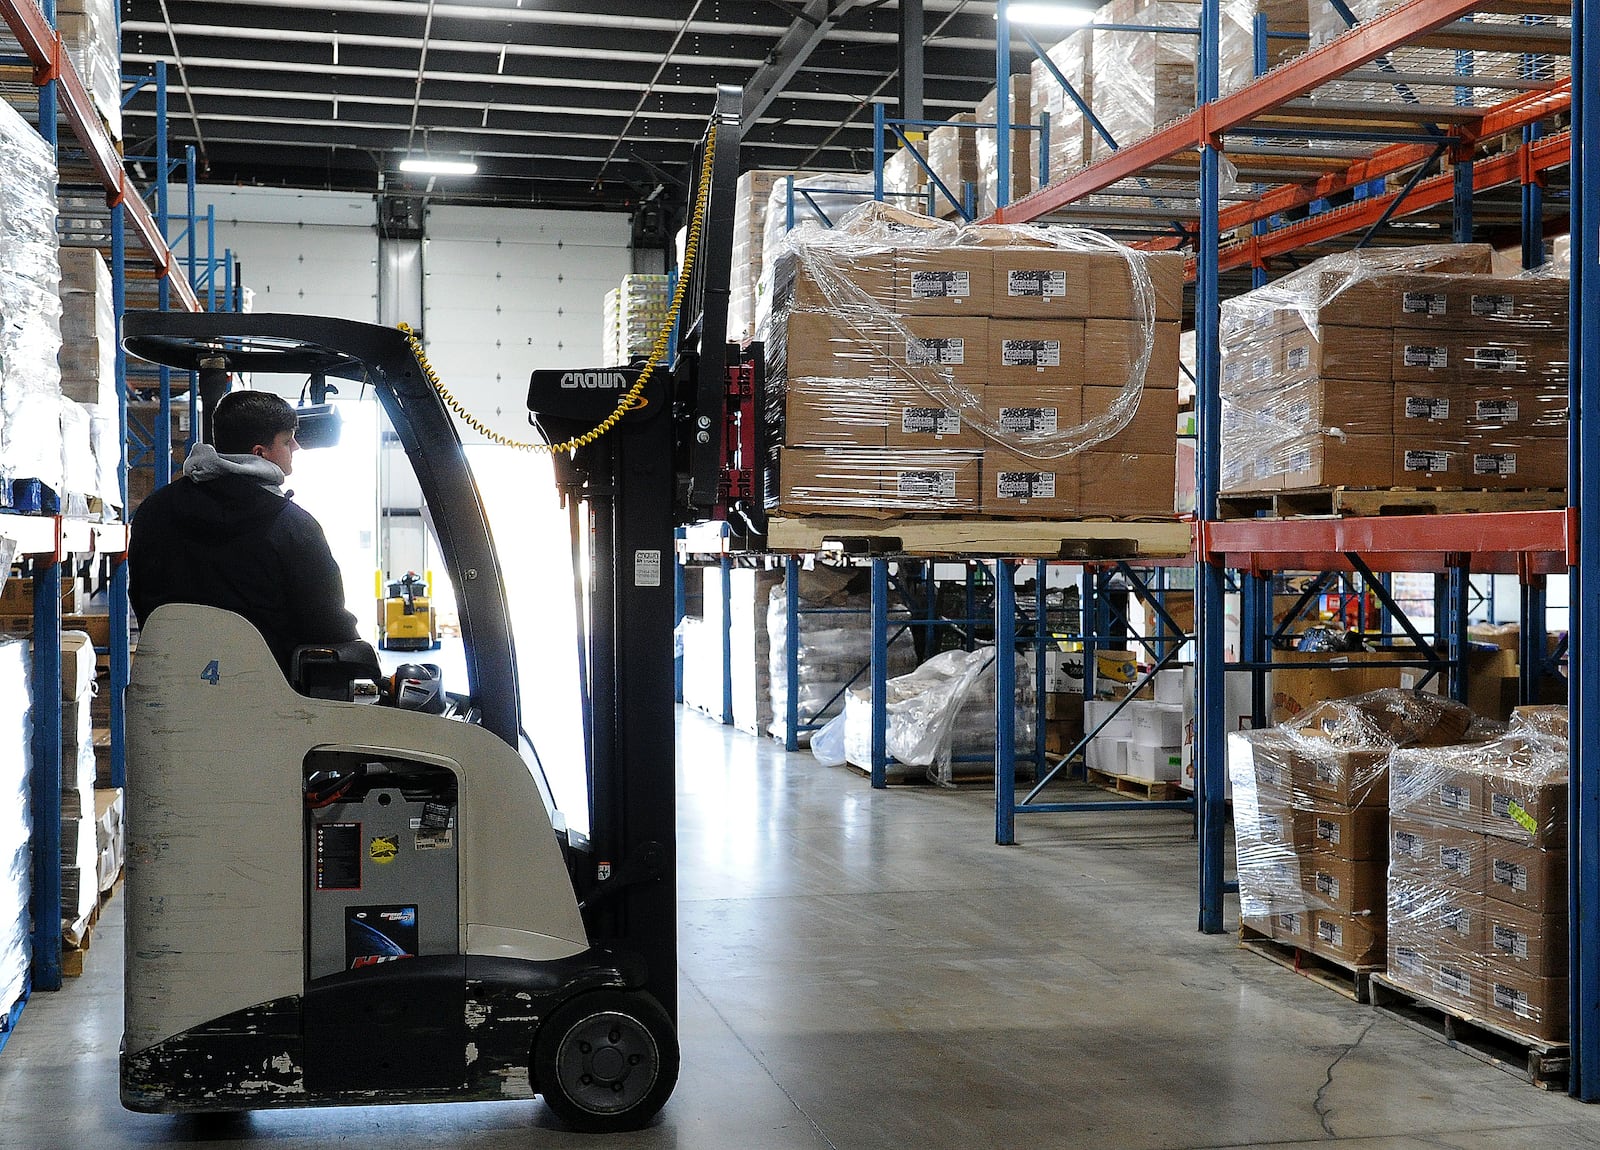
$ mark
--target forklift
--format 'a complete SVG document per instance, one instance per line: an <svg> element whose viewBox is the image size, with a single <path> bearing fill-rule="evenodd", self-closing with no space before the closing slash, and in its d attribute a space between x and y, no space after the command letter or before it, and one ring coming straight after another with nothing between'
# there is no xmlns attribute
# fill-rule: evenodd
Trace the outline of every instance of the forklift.
<svg viewBox="0 0 1600 1150"><path fill-rule="evenodd" d="M437 649L440 645L439 631L428 579L409 570L398 580L384 582L379 573L378 620L378 647L382 650L422 650Z"/></svg>
<svg viewBox="0 0 1600 1150"><path fill-rule="evenodd" d="M566 1126L596 1133L639 1128L666 1103L678 1077L673 616L674 526L753 506L753 425L753 364L725 342L741 92L724 87L696 158L698 247L684 279L674 360L630 369L531 373L528 416L548 444L578 444L555 454L561 496L587 510L573 549L587 547L592 579L585 625L589 834L567 828L520 715L516 658L500 562L444 389L412 332L350 321L279 314L126 314L123 333L131 355L199 375L201 398L225 391L230 372L355 380L374 390L417 474L440 558L458 599L467 691L384 690L366 645L300 649L287 679L258 632L240 616L207 606L171 603L152 612L142 630L127 695L126 987L120 1086L123 1105L142 1112L209 1113L275 1108L541 1097Z"/></svg>

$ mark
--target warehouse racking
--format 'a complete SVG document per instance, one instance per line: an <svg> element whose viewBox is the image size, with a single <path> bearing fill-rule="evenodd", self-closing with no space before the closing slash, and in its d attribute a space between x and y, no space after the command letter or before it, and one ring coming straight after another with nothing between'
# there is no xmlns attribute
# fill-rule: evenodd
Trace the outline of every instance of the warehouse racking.
<svg viewBox="0 0 1600 1150"><path fill-rule="evenodd" d="M54 4L39 6L29 0L0 0L0 14L32 68L38 101L31 108L41 136L57 150L62 204L71 204L58 229L63 247L94 247L110 255L114 309L119 320L128 307L199 309L203 303L194 285L200 285L210 307L237 305L240 295L230 257L217 258L212 230L203 262L197 247L193 155L187 155L188 195L185 214L171 211L169 182L177 167L167 154L165 127L165 69L131 81L134 89L154 83L161 109L154 157L121 155L53 27ZM60 582L102 560L107 564L112 782L123 784L124 689L128 678L131 645L126 566L127 526L69 516L48 492L36 507L14 509L5 516L4 533L16 539L35 583L33 636L59 635L62 626ZM34 857L53 858L59 854L61 835L61 660L59 642L35 642L33 649L32 807ZM156 484L170 479L172 380L168 374L132 378L119 342L116 357L118 403L124 450L118 480L126 501L129 466L153 467ZM55 990L63 981L59 869L36 865L33 880L34 937L30 989ZM129 392L142 389L156 392L160 419L152 429L128 414ZM135 188L126 164L154 163L156 176L148 193ZM168 238L174 222L183 220L188 259L180 260ZM70 140L59 137L60 117L68 121Z"/></svg>
<svg viewBox="0 0 1600 1150"><path fill-rule="evenodd" d="M1600 404L1600 276L1595 275L1597 199L1583 158L1600 145L1600 121L1571 82L1553 75L1544 57L1571 53L1573 75L1595 76L1600 49L1583 28L1595 5L1490 4L1480 0L1411 0L1360 24L1350 30L1226 95L1219 91L1219 3L1201 3L1197 110L995 213L993 222L1114 222L1127 235L1129 213L1117 209L1161 181L1160 212L1146 211L1146 247L1193 246L1199 427L1199 515L1196 523L1201 857L1199 927L1220 933L1224 887L1223 607L1229 569L1241 572L1248 602L1271 571L1366 571L1376 589L1383 571L1435 572L1444 577L1452 646L1459 648L1470 573L1504 572L1521 578L1528 665L1542 664L1543 578L1566 572L1571 580L1570 712L1573 732L1570 879L1572 931L1572 1094L1600 1101L1600 808L1600 770L1590 761L1600 744L1600 710L1583 702L1600 684L1594 644L1600 643L1600 617L1584 601L1600 574L1596 540L1579 530L1579 506L1600 499L1600 455L1582 414ZM1387 238L1383 228L1401 217L1461 241L1494 212L1516 221L1527 268L1539 263L1547 219L1562 214L1548 187L1565 165L1571 190L1572 409L1568 509L1364 519L1218 521L1220 410L1219 306L1222 274L1251 268L1250 285L1263 282L1265 261L1276 256L1311 256ZM1304 143L1307 167L1295 181L1240 163L1238 178L1273 185L1224 206L1220 165L1225 152L1284 135ZM1455 74L1432 78L1469 94L1444 105L1403 98L1409 78L1391 62L1397 50L1421 44L1455 51ZM1517 94L1479 107L1470 94L1485 89L1471 67L1473 51L1521 53L1530 65L1508 86ZM1398 98L1332 105L1303 97L1321 86L1354 79L1392 85ZM1511 24L1474 19L1500 10L1572 17L1571 29L1535 17ZM1328 208L1328 196L1348 196L1411 170L1402 187ZM997 83L1009 83L1009 30L1001 0ZM1429 176L1429 163L1447 158L1452 170ZM1430 233L1413 227L1405 242ZM1510 187L1513 199L1489 195Z"/></svg>

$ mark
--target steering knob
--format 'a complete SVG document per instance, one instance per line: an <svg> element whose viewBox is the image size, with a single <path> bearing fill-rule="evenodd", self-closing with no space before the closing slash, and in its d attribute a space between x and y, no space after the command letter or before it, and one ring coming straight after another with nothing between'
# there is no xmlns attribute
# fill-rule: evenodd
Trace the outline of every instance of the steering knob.
<svg viewBox="0 0 1600 1150"><path fill-rule="evenodd" d="M443 687L441 671L438 665L407 663L399 666L390 678L390 694L397 708L442 715L446 708L446 699Z"/></svg>

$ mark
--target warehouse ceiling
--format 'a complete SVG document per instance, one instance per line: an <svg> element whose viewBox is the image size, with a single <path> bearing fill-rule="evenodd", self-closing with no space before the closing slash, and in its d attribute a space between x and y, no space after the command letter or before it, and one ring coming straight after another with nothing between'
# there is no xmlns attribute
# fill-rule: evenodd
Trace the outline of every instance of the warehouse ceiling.
<svg viewBox="0 0 1600 1150"><path fill-rule="evenodd" d="M749 109L769 87L771 97L747 129L741 167L871 170L873 101L897 99L899 10L888 0L260 0L124 0L124 72L150 76L158 60L167 62L169 136L176 150L193 143L202 180L404 194L500 205L628 208L657 187L681 184L720 83L745 86ZM994 3L975 0L923 0L925 116L938 120L972 108L994 84ZM154 85L134 95L124 122L129 154L148 153L156 128ZM407 155L476 161L476 175L428 177L399 171Z"/></svg>

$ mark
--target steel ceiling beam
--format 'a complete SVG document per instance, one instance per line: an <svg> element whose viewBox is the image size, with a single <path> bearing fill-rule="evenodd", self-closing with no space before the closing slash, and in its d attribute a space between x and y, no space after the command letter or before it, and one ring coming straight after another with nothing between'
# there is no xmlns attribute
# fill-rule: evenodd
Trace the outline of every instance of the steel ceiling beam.
<svg viewBox="0 0 1600 1150"><path fill-rule="evenodd" d="M747 132L753 128L772 101L783 91L811 54L829 35L837 23L855 7L859 0L808 0L789 27L782 33L762 64L745 84L742 117L743 130Z"/></svg>

